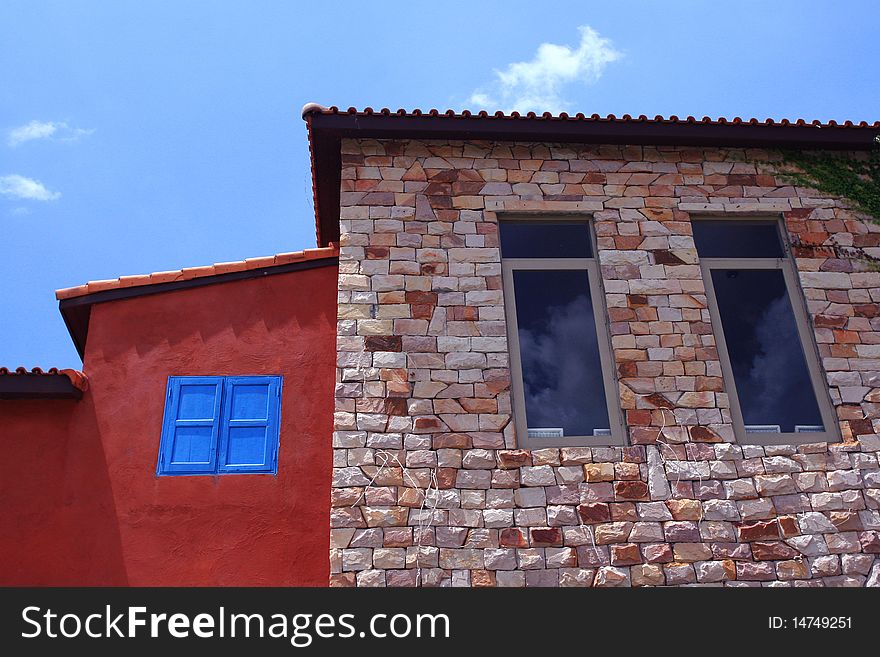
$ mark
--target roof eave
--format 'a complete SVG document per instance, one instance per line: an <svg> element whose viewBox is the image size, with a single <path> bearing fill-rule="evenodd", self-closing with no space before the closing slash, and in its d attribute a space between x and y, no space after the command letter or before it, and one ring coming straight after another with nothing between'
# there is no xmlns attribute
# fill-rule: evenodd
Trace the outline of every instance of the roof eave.
<svg viewBox="0 0 880 657"><path fill-rule="evenodd" d="M17 374L0 376L0 399L69 399L80 400L83 395L83 390L75 385L69 377L63 374L48 375L44 374Z"/></svg>
<svg viewBox="0 0 880 657"><path fill-rule="evenodd" d="M338 256L298 261L282 265L271 265L264 267L200 277L141 286L119 287L59 300L59 308L69 333L81 359L84 359L90 319L91 309L94 304L112 301L129 299L151 295L268 276L334 265L338 264Z"/></svg>
<svg viewBox="0 0 880 657"><path fill-rule="evenodd" d="M723 121L663 119L566 116L506 116L464 113L422 113L355 111L343 112L310 104L302 110L307 126L311 156L318 246L339 241L339 210L341 163L340 143L342 138L483 140L490 141L534 141L568 143L653 145L787 149L868 150L875 147L880 124L827 124L796 122Z"/></svg>

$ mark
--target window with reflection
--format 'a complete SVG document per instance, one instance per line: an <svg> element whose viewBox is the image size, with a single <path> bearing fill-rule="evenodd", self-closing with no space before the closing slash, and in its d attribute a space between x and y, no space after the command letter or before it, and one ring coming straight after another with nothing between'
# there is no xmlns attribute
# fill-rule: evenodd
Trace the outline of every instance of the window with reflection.
<svg viewBox="0 0 880 657"><path fill-rule="evenodd" d="M813 442L837 439L836 424L794 267L784 248L780 221L718 219L696 220L692 222L695 243L700 261L727 392L730 399L733 424L740 441L763 444Z"/></svg>
<svg viewBox="0 0 880 657"><path fill-rule="evenodd" d="M593 258L592 235L587 221L511 220L499 223L506 310L511 361L514 414L519 445L532 448L572 445L600 445L623 444L623 431L612 367L611 353L597 263Z"/></svg>

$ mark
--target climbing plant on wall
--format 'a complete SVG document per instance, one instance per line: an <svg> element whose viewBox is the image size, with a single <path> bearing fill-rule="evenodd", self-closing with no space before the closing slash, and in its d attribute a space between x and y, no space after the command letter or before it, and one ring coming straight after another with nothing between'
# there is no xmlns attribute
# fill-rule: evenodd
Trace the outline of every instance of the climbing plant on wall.
<svg viewBox="0 0 880 657"><path fill-rule="evenodd" d="M855 208L870 216L873 221L880 223L880 136L874 139L878 147L865 156L861 157L824 151L817 152L801 151L783 151L783 169L778 173L797 186L810 187L831 195L848 199L853 203Z"/></svg>

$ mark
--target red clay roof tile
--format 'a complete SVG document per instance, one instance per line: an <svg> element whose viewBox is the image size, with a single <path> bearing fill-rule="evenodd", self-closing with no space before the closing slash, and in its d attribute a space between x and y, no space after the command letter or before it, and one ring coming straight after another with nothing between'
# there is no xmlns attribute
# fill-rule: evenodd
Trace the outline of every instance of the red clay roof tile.
<svg viewBox="0 0 880 657"><path fill-rule="evenodd" d="M311 102L301 109L308 136L316 220L316 236L319 245L338 240L340 173L339 141L343 136L379 139L438 139L547 141L601 143L707 145L854 150L872 149L880 138L875 132L880 128L880 122L821 121L727 118L660 116L606 115L517 113L456 111L388 109L324 107Z"/></svg>
<svg viewBox="0 0 880 657"><path fill-rule="evenodd" d="M299 252L293 252L276 254L275 258L275 262L277 265L288 264L305 260L306 258L305 254L301 251Z"/></svg>
<svg viewBox="0 0 880 657"><path fill-rule="evenodd" d="M247 259L245 261L247 269L259 269L259 268L275 266L275 256L266 256L264 257L259 257Z"/></svg>
<svg viewBox="0 0 880 657"><path fill-rule="evenodd" d="M180 270L176 270L174 271L156 272L149 275L149 284L156 284L176 281L180 278L181 274Z"/></svg>
<svg viewBox="0 0 880 657"><path fill-rule="evenodd" d="M217 263L213 266L214 268L215 274L219 274L230 273L240 271L242 267L241 262L226 262L222 263ZM180 277L180 272L177 272L177 276Z"/></svg>
<svg viewBox="0 0 880 657"><path fill-rule="evenodd" d="M113 289L144 286L213 276L217 275L283 265L295 262L330 258L338 256L338 246L333 243L326 247L309 249L301 251L248 259L243 261L220 263L213 265L185 268L178 270L159 272L143 275L125 276L109 280L91 281L83 285L56 290L56 299L61 300L77 297Z"/></svg>
<svg viewBox="0 0 880 657"><path fill-rule="evenodd" d="M423 116L457 118L514 119L537 119L561 121L639 122L693 124L734 124L795 126L836 127L851 127L880 128L880 120L870 124L864 121L857 123L848 120L841 123L831 120L824 123L818 120L808 121L801 119L791 120L766 118L762 120L755 118L744 119L737 117L730 119L721 116L716 119L705 116L700 119L690 115L683 119L675 115L664 117L660 115L650 118L646 115L632 116L626 113L620 117L610 114L604 117L598 114L586 115L582 113L570 114L563 112L557 115L546 112L540 114L529 112L522 114L516 111L506 114L501 111L490 113L484 110L476 112L468 110L456 111L448 108L444 113L434 109L424 111L420 109L406 110L401 108L395 111L385 108L375 110L369 107L360 110L353 107L343 110L335 106L325 107L313 102L303 106L302 117L312 113L331 114L344 114L366 116L375 115L409 117Z"/></svg>
<svg viewBox="0 0 880 657"><path fill-rule="evenodd" d="M43 376L65 376L69 378L73 386L82 391L88 390L88 380L86 376L82 371L71 369L63 369L51 368L45 371L38 367L28 370L24 367L18 367L14 369L4 367L0 367L0 376L32 376L36 375Z"/></svg>

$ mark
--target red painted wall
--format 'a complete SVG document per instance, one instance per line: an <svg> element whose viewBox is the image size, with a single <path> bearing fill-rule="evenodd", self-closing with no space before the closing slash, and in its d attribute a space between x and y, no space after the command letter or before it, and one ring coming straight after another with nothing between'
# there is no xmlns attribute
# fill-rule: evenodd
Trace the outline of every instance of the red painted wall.
<svg viewBox="0 0 880 657"><path fill-rule="evenodd" d="M100 438L95 429L94 415L88 403L69 400L0 400L0 441L3 457L0 461L0 585L27 585L126 584L126 578L111 486Z"/></svg>
<svg viewBox="0 0 880 657"><path fill-rule="evenodd" d="M0 461L0 584L236 585L327 585L329 570L329 506L336 322L336 266L320 268L94 305L84 363L90 386L82 401L0 401L3 448L14 455ZM245 475L156 477L155 473L168 375L240 375L277 374L284 375L278 475Z"/></svg>

